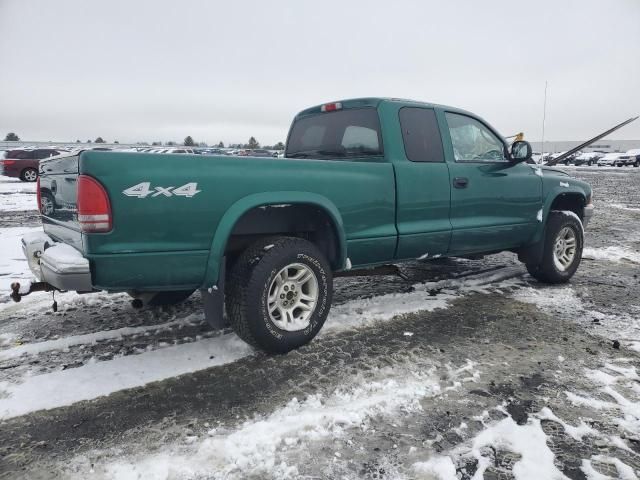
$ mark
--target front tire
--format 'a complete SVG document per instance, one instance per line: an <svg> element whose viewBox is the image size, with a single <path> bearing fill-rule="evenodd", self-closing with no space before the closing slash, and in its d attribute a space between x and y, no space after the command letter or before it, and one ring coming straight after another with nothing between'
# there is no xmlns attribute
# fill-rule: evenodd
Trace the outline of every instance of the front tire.
<svg viewBox="0 0 640 480"><path fill-rule="evenodd" d="M226 300L226 310L230 324L239 337L251 345L271 353L285 353L310 342L323 326L330 309L332 298L332 272L327 260L314 244L303 239L291 237L273 237L260 240L244 251L231 270L227 285Z"/></svg>
<svg viewBox="0 0 640 480"><path fill-rule="evenodd" d="M529 274L541 282L555 284L568 282L575 273L581 261L584 239L582 221L573 212L551 211L546 226L544 250L541 262L537 264L526 264Z"/></svg>

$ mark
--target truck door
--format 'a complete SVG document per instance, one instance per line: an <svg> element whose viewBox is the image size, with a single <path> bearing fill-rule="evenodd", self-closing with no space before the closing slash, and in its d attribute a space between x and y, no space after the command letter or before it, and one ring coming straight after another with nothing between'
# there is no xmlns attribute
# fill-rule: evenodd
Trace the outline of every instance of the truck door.
<svg viewBox="0 0 640 480"><path fill-rule="evenodd" d="M450 199L450 186L448 166L445 160L441 135L434 110L430 108L416 107L402 107L398 113L406 159L394 163L396 178L398 244L396 258L403 259L422 257L429 258L447 253L451 234L451 224L449 219Z"/></svg>
<svg viewBox="0 0 640 480"><path fill-rule="evenodd" d="M542 182L535 170L525 163L514 163L506 157L504 141L487 125L478 119L461 113L445 112L444 117L450 139L447 156L451 180L451 214L452 234L449 254L476 253L502 250L523 245L534 233L538 224L537 216L542 204Z"/></svg>

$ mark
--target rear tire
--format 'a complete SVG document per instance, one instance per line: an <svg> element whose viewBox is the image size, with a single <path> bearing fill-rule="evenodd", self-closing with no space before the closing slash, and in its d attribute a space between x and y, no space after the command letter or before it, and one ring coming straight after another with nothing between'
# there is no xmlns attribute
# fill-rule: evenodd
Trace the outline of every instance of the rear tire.
<svg viewBox="0 0 640 480"><path fill-rule="evenodd" d="M32 168L26 168L21 172L20 177L21 180L27 182L35 182L37 179L38 173L36 169Z"/></svg>
<svg viewBox="0 0 640 480"><path fill-rule="evenodd" d="M322 327L330 309L332 298L332 272L329 264L317 247L309 241L293 237L273 237L260 240L245 250L232 267L227 283L226 299L226 310L230 324L239 337L251 345L271 353L285 353L310 342Z"/></svg>
<svg viewBox="0 0 640 480"><path fill-rule="evenodd" d="M575 273L581 261L584 240L582 222L575 216L559 211L552 211L549 216L546 227L542 259L539 264L526 264L529 274L541 282L555 284L568 282Z"/></svg>

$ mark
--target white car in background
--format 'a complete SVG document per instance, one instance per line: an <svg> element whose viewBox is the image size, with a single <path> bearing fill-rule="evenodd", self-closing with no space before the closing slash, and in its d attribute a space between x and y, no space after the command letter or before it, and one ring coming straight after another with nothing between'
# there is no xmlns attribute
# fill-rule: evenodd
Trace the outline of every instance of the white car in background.
<svg viewBox="0 0 640 480"><path fill-rule="evenodd" d="M603 157L599 159L597 164L599 167L602 166L615 166L617 161L621 158L619 157L625 155L622 153L608 153L603 156Z"/></svg>

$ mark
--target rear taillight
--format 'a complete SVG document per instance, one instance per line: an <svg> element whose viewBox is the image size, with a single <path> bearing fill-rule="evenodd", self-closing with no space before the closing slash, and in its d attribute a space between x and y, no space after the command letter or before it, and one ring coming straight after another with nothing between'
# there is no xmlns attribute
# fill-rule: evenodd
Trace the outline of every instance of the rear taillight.
<svg viewBox="0 0 640 480"><path fill-rule="evenodd" d="M78 180L77 205L78 213L78 221L82 231L88 233L103 233L112 230L112 216L109 198L105 189L98 181L89 176L83 175L79 175Z"/></svg>
<svg viewBox="0 0 640 480"><path fill-rule="evenodd" d="M0 160L0 164L7 165L11 165L16 163L16 160Z"/></svg>
<svg viewBox="0 0 640 480"><path fill-rule="evenodd" d="M41 195L40 188L40 177L38 174L36 186L37 200L37 206L38 210L42 213Z"/></svg>

